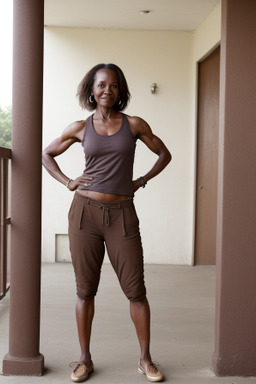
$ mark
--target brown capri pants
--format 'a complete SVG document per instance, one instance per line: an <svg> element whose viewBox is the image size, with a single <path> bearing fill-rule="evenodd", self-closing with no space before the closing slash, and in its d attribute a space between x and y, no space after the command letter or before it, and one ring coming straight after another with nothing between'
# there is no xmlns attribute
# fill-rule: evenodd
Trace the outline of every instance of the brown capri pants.
<svg viewBox="0 0 256 384"><path fill-rule="evenodd" d="M77 291L77 296L82 299L87 300L95 296L99 285L100 275L106 247L110 261L116 273L123 291L128 299L132 301L140 301L146 296L146 290L144 282L144 276L143 253L139 228L139 222L134 205L132 200L117 202L103 203L80 195L76 193L72 202L69 213L69 236L71 256L76 279Z"/></svg>

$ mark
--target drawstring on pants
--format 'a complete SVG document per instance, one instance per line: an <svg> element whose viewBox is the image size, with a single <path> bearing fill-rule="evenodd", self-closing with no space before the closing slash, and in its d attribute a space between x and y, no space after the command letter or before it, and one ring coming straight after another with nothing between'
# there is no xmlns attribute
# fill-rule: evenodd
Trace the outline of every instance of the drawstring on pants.
<svg viewBox="0 0 256 384"><path fill-rule="evenodd" d="M122 202L117 203L116 205L109 204L104 204L100 202L95 201L89 198L87 198L87 204L90 204L99 208L102 209L102 224L108 226L112 225L111 224L110 219L110 214L109 214L111 209L121 209L122 211L122 224L123 236L127 236L126 235L125 218L124 207L128 201ZM129 201L128 205L130 203L130 199Z"/></svg>
<svg viewBox="0 0 256 384"><path fill-rule="evenodd" d="M112 225L111 224L110 222L109 207L105 205L101 205L100 207L102 210L102 224L108 226ZM125 218L124 211L123 207L120 204L116 207L112 207L112 209L114 208L121 209L122 211L122 223L123 235L126 236L125 222Z"/></svg>

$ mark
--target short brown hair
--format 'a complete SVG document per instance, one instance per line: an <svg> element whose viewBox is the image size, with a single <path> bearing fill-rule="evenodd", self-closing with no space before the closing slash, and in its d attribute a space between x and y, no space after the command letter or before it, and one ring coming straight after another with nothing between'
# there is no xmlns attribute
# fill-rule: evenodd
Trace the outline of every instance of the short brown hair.
<svg viewBox="0 0 256 384"><path fill-rule="evenodd" d="M128 104L131 96L128 87L125 77L121 69L117 65L113 64L98 64L91 69L84 77L78 86L77 95L79 99L79 103L82 108L91 111L95 110L97 106L97 102L94 99L90 101L90 97L91 95L96 73L102 69L109 69L113 71L117 74L118 78L119 94L119 101L115 104L113 108L117 111L123 111Z"/></svg>

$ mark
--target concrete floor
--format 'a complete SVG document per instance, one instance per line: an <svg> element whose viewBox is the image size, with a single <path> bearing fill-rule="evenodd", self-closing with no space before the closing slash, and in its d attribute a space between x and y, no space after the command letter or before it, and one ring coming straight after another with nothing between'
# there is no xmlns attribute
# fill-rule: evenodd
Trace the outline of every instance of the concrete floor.
<svg viewBox="0 0 256 384"><path fill-rule="evenodd" d="M151 304L152 320L152 337L151 350L153 359L159 362L168 383L179 384L256 384L256 378L216 377L211 368L211 362L214 345L214 313L215 267L197 267L146 265L145 269L148 298ZM97 384L142 384L147 382L145 376L137 373L137 362L139 358L139 348L133 325L129 317L128 304L119 287L118 283L110 265L104 263L101 283L96 302L96 312L93 329L92 340L92 354L95 367L95 372L89 377L89 382ZM74 309L75 297L73 270L71 264L44 264L42 268L42 302L41 325L41 347L40 352L45 356L45 374L41 377L14 377L0 376L0 384L21 384L26 383L30 384L71 383L69 363L79 358L80 351L77 339ZM9 295L0 302L0 359L8 352L8 335Z"/></svg>

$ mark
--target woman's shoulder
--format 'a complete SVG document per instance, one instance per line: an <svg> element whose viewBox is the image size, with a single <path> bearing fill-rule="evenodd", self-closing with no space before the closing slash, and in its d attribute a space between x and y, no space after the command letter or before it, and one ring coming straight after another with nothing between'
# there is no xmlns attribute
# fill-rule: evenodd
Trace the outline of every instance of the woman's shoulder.
<svg viewBox="0 0 256 384"><path fill-rule="evenodd" d="M148 127L148 125L145 120L140 117L136 116L133 116L125 115L134 134L137 135L144 129L147 127Z"/></svg>
<svg viewBox="0 0 256 384"><path fill-rule="evenodd" d="M132 116L125 114L125 115L128 120L130 124L135 125L147 124L147 122L142 118L138 116Z"/></svg>
<svg viewBox="0 0 256 384"><path fill-rule="evenodd" d="M144 120L143 119L137 116L131 116L127 114L124 114L128 120L129 122L130 123L135 124L140 122Z"/></svg>
<svg viewBox="0 0 256 384"><path fill-rule="evenodd" d="M68 138L75 138L79 140L80 141L82 140L83 134L85 128L86 122L86 120L80 120L71 123L64 129L63 136L67 137Z"/></svg>

